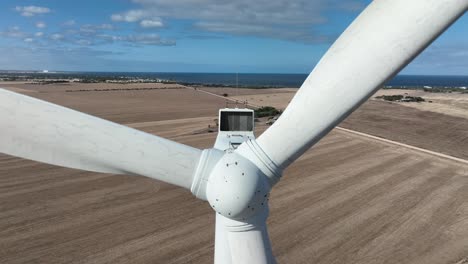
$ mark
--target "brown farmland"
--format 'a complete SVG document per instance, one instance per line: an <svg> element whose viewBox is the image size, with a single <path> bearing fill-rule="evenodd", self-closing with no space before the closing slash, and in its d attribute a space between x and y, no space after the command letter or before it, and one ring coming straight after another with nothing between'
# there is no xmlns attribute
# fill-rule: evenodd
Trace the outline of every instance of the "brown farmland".
<svg viewBox="0 0 468 264"><path fill-rule="evenodd" d="M274 252L279 263L456 263L468 256L468 165L440 158L402 147L335 130L292 165L272 192L269 230ZM196 199L186 190L141 177L119 176L85 172L46 165L0 154L0 263L211 263L213 259L214 214L207 204ZM208 124L213 127L218 108L225 106L224 99L177 86L142 91L94 91L94 85L42 86L8 84L17 91L130 126L200 148L210 148L214 142L217 133L207 133ZM464 119L392 104L371 101L350 117L342 126L456 156L466 158L468 122ZM276 97L294 93L286 90L276 93L271 90L262 94ZM239 96L255 96L256 91L243 91ZM257 128L259 135L266 127L261 122ZM454 131L449 125L463 121ZM67 90L80 90L84 87L91 91L63 92ZM431 114L442 115L443 122ZM425 117L426 122L421 122L421 115Z"/></svg>

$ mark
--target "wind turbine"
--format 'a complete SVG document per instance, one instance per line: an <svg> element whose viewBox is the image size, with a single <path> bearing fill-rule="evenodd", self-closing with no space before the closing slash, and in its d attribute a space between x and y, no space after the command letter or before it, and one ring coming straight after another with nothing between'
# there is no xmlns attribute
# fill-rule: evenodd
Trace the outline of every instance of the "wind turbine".
<svg viewBox="0 0 468 264"><path fill-rule="evenodd" d="M275 263L265 223L268 216L268 196L273 186L280 180L283 170L310 148L367 99L386 81L397 73L463 14L468 9L468 0L375 0L367 7L330 48L306 80L280 118L256 140L250 138L237 148L224 151L215 148L200 150L40 100L0 89L0 152L24 158L66 167L104 173L142 175L189 189L197 198L208 201L216 214L215 263Z"/></svg>

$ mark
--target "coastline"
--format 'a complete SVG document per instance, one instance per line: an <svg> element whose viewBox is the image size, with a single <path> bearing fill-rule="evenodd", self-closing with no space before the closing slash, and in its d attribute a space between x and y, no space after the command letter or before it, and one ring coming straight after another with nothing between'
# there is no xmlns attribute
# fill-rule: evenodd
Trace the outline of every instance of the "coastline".
<svg viewBox="0 0 468 264"><path fill-rule="evenodd" d="M10 72L0 71L0 81L15 81L56 82L71 82L94 83L110 82L121 83L149 83L153 82L176 83L191 86L226 87L255 88L259 89L272 88L283 88L288 87L299 88L307 77L309 73L284 73L280 74L276 73L200 73L178 72L104 72L50 72L46 73L40 72ZM396 88L394 87L413 88L421 88L428 87L437 89L456 88L464 88L468 87L468 76L419 75L397 75L386 83L383 87Z"/></svg>

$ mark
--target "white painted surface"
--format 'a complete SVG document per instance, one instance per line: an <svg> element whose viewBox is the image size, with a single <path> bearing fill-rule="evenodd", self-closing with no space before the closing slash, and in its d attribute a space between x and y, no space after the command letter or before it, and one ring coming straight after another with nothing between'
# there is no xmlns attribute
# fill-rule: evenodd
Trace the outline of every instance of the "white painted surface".
<svg viewBox="0 0 468 264"><path fill-rule="evenodd" d="M258 138L257 142L261 147L279 167L285 168L289 165L324 136L374 93L384 82L395 75L459 17L464 14L468 6L468 0L374 0L337 40L323 57L304 83L282 115L273 125Z"/></svg>
<svg viewBox="0 0 468 264"><path fill-rule="evenodd" d="M220 214L216 213L216 217L215 240L215 252L214 263L217 264L231 264L232 262L232 257L230 251L229 243L226 229L225 228L223 218Z"/></svg>
<svg viewBox="0 0 468 264"><path fill-rule="evenodd" d="M192 175L196 167L201 154L200 150L146 133L73 110L23 95L0 89L0 152L11 155L65 167L105 173L132 174L145 176L190 189L192 182Z"/></svg>
<svg viewBox="0 0 468 264"><path fill-rule="evenodd" d="M272 251L267 229L266 222L268 215L268 207L264 210L259 212L253 217L245 221L237 221L218 215L216 219L217 223L217 232L224 228L224 232L220 239L216 240L215 251L215 255L220 254L215 259L215 264L223 264L227 263L240 264L248 263L261 264L271 264L276 263ZM224 244L220 244L228 242L229 248L229 253ZM226 257L221 260L221 256ZM219 229L218 228L218 223L220 224ZM229 259L229 254L232 258Z"/></svg>
<svg viewBox="0 0 468 264"><path fill-rule="evenodd" d="M222 215L228 218L235 219L244 220L249 218L266 208L268 203L268 198L271 188L267 178L258 167L249 160L240 155L235 152L230 151L226 151L224 155L213 168L207 183L206 190L206 197L213 210Z"/></svg>

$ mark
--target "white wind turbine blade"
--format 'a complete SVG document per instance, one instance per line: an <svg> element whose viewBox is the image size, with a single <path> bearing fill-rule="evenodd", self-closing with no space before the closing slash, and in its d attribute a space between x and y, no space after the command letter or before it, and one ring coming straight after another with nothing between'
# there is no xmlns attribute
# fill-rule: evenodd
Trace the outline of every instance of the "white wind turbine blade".
<svg viewBox="0 0 468 264"><path fill-rule="evenodd" d="M141 175L190 189L192 182L192 176L196 168L201 154L200 150L92 116L30 97L0 89L0 153L11 155L46 163L72 168L104 173L127 174Z"/></svg>
<svg viewBox="0 0 468 264"><path fill-rule="evenodd" d="M248 141L241 145L235 152L251 161L269 178L272 185L279 179L277 175L325 135L375 92L384 82L393 76L413 59L468 9L468 0L374 0L347 29L332 46L309 76L280 118L254 142ZM229 244L230 254L234 263L275 263L269 247L267 229L249 230L241 223L232 225L225 216L219 218L231 226L226 228L224 239L219 240ZM246 249L246 244L261 252L250 255L250 251ZM245 233L235 231L232 226L236 226Z"/></svg>
<svg viewBox="0 0 468 264"><path fill-rule="evenodd" d="M412 60L455 21L464 14L468 7L468 0L375 0L369 5L338 39L323 57L304 83L280 118L258 138L257 142L263 150L280 169L284 169L324 136L374 93L383 83L391 78Z"/></svg>

